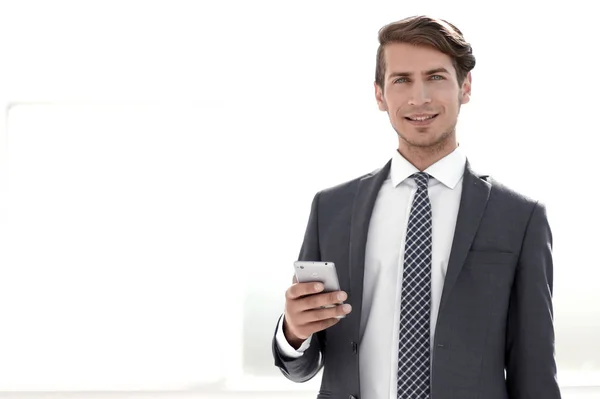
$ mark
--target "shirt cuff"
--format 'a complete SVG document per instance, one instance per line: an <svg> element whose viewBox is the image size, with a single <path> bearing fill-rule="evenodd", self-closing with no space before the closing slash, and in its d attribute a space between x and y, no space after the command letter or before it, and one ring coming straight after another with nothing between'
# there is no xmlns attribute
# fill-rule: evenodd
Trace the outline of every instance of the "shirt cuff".
<svg viewBox="0 0 600 399"><path fill-rule="evenodd" d="M277 327L276 338L277 346L282 355L291 358L297 358L303 355L304 351L305 351L309 348L312 335L307 338L296 351L288 342L284 335L283 328L284 314L280 319Z"/></svg>

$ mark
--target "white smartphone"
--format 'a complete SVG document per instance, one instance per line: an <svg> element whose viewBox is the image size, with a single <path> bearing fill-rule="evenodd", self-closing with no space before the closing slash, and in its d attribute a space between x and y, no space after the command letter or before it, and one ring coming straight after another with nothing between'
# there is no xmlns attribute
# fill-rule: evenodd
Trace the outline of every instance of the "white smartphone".
<svg viewBox="0 0 600 399"><path fill-rule="evenodd" d="M299 283L314 282L322 282L324 285L324 289L322 292L340 291L340 287L337 273L334 262L314 261L294 261L295 274ZM329 305L322 308L334 307L336 305ZM346 317L343 315L337 317L340 318ZM343 304L343 301L337 304L339 305Z"/></svg>

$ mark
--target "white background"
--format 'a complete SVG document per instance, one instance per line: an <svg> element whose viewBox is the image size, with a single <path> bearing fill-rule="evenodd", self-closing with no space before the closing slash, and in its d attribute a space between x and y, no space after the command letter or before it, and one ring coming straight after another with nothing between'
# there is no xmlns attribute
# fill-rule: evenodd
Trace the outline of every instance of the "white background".
<svg viewBox="0 0 600 399"><path fill-rule="evenodd" d="M303 236L312 197L319 190L382 167L398 144L386 115L376 110L373 87L378 28L389 22L422 12L440 16L457 25L472 44L478 62L473 73L473 101L462 108L457 135L474 168L546 203L555 241L555 314L559 379L564 386L600 385L600 263L596 252L600 214L597 205L598 95L600 84L594 69L598 36L590 8L581 1L563 3L522 2L494 4L432 1L425 8L398 1L356 2L174 1L3 1L0 6L0 101L4 106L0 153L0 391L45 392L81 392L94 392L179 391L182 397L210 392L295 390L313 398L318 379L302 385L289 384L272 364L270 342Z"/></svg>

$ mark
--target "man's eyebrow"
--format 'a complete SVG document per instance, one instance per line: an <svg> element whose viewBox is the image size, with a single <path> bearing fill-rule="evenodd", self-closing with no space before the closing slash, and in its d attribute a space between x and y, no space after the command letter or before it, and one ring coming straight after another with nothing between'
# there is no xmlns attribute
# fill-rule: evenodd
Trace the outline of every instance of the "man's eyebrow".
<svg viewBox="0 0 600 399"><path fill-rule="evenodd" d="M423 72L423 75L430 75L438 73L446 73L450 74L446 68L440 67L441 68L436 68ZM389 78L398 77L409 77L413 75L413 73L411 72L392 72L389 77Z"/></svg>

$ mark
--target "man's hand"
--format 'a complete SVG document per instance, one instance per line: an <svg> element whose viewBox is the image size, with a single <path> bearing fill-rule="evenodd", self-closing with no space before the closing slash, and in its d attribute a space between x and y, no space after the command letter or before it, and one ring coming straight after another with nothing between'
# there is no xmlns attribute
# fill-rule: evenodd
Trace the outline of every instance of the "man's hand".
<svg viewBox="0 0 600 399"><path fill-rule="evenodd" d="M286 292L285 312L283 330L285 336L290 345L296 349L312 334L330 327L338 323L341 320L336 317L348 314L351 310L351 305L347 304L340 306L338 304L347 299L347 295L344 291L340 291L321 293L324 288L322 283L313 282L307 283L298 283L294 275L293 283ZM333 305L335 307L327 308L322 307Z"/></svg>

